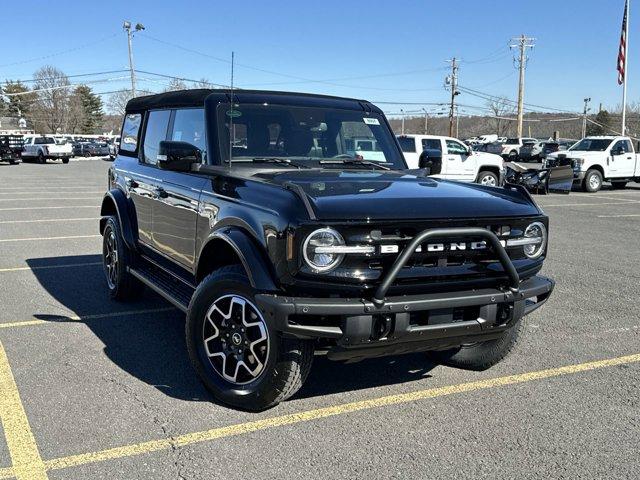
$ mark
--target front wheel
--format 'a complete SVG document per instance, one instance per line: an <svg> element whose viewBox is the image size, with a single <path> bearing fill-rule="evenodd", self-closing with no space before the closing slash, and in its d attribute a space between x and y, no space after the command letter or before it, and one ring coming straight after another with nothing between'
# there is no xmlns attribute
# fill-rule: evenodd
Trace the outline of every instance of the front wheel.
<svg viewBox="0 0 640 480"><path fill-rule="evenodd" d="M603 177L599 170L591 169L587 171L587 172L583 181L583 185L582 186L584 191L592 193L597 192L602 188Z"/></svg>
<svg viewBox="0 0 640 480"><path fill-rule="evenodd" d="M478 176L477 183L482 185L493 186L497 186L499 183L499 179L497 175L493 172L489 171L481 171Z"/></svg>
<svg viewBox="0 0 640 480"><path fill-rule="evenodd" d="M517 343L521 334L522 326L521 320L518 320L516 324L508 330L504 332L500 338L493 340L463 345L457 348L448 350L428 352L429 357L437 363L461 369L480 371L488 369L498 363L507 356Z"/></svg>
<svg viewBox="0 0 640 480"><path fill-rule="evenodd" d="M191 300L187 314L186 337L190 359L200 379L217 400L237 408L254 411L267 409L290 397L298 391L309 373L313 357L313 342L283 337L256 306L254 289L250 285L244 269L239 265L231 265L220 269L207 276L199 285Z"/></svg>

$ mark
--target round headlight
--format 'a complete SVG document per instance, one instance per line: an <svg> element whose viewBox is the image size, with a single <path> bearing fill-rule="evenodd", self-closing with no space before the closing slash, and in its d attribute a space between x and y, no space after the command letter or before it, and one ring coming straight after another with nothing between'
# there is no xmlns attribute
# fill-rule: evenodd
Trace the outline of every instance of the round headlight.
<svg viewBox="0 0 640 480"><path fill-rule="evenodd" d="M343 260L344 253L331 253L332 247L344 246L344 241L341 235L336 231L330 228L323 228L314 231L305 240L303 246L303 257L306 263L316 272L327 272L333 269Z"/></svg>
<svg viewBox="0 0 640 480"><path fill-rule="evenodd" d="M545 249L547 241L547 233L546 228L542 222L533 222L525 229L524 237L533 241L529 244L524 245L524 252L527 257L531 259L535 259L541 255Z"/></svg>

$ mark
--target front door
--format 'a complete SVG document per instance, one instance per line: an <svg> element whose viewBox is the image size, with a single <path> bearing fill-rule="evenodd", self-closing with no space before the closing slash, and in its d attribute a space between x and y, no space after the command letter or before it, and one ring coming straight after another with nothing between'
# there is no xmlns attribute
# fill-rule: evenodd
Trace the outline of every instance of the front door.
<svg viewBox="0 0 640 480"><path fill-rule="evenodd" d="M471 182L475 180L475 160L472 154L469 156L467 146L458 141L453 139L445 139L446 147L447 151L443 163L443 167L446 178L463 181Z"/></svg>
<svg viewBox="0 0 640 480"><path fill-rule="evenodd" d="M194 266L196 227L200 194L206 180L199 175L183 172L176 172L157 169L156 196L153 213L153 245L156 250L191 270ZM174 110L172 118L169 136L170 140L187 142L199 148L203 153L203 158L206 158L206 145L204 115L203 109L196 108Z"/></svg>
<svg viewBox="0 0 640 480"><path fill-rule="evenodd" d="M618 140L611 149L611 159L609 171L611 177L625 178L634 176L635 164L635 155L630 140Z"/></svg>

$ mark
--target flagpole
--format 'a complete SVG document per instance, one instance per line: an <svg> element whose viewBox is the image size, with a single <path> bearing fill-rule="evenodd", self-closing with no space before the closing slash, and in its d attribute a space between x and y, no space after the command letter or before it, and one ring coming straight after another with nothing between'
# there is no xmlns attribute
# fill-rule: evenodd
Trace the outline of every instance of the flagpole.
<svg viewBox="0 0 640 480"><path fill-rule="evenodd" d="M621 133L623 136L626 135L626 107L627 91L628 69L628 64L630 59L629 52L629 35L630 11L629 6L630 0L626 0L626 13L625 36L625 63L624 67L623 88L622 111L622 128Z"/></svg>

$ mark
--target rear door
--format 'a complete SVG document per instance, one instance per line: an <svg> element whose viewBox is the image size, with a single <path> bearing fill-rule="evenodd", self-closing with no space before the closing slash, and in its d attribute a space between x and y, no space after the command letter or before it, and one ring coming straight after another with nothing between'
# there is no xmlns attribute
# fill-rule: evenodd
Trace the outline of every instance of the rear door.
<svg viewBox="0 0 640 480"><path fill-rule="evenodd" d="M635 156L631 142L628 140L619 140L611 147L611 159L609 171L611 177L630 177L634 176L635 164ZM617 152L615 155L612 153Z"/></svg>
<svg viewBox="0 0 640 480"><path fill-rule="evenodd" d="M447 138L445 142L446 153L443 162L443 172L447 178L463 181L475 181L476 171L475 159L473 155L469 155L467 147L458 140Z"/></svg>
<svg viewBox="0 0 640 480"><path fill-rule="evenodd" d="M155 188L156 197L153 210L153 245L157 251L181 264L191 271L194 267L196 231L200 193L205 183L205 179L199 175L186 172L178 172L156 169L157 174ZM169 130L169 140L188 142L203 151L203 158L206 158L206 144L204 110L200 108L183 108L172 112Z"/></svg>
<svg viewBox="0 0 640 480"><path fill-rule="evenodd" d="M142 144L139 155L139 164L127 172L126 181L130 196L135 204L138 226L139 241L146 246L154 247L153 232L153 213L156 196L156 185L158 181L157 157L159 142L166 139L168 132L169 122L171 114L171 110L153 110L146 114Z"/></svg>

